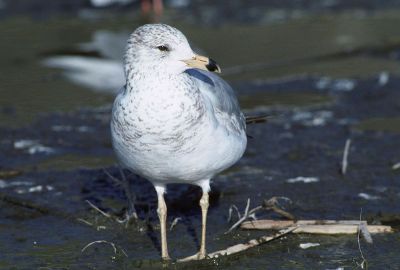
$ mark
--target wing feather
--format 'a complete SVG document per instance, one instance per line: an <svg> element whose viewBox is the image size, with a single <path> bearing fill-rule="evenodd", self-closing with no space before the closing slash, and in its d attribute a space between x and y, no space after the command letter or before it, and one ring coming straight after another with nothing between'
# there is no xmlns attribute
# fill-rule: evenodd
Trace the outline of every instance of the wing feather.
<svg viewBox="0 0 400 270"><path fill-rule="evenodd" d="M233 125L234 128L240 131L245 130L246 126L246 120L243 114L240 109L239 103L233 90L229 84L217 75L213 73L197 69L191 69L186 71L187 74L190 75L205 99L209 100L215 112L216 116L219 121L224 120L225 124ZM230 119L232 121L225 121Z"/></svg>

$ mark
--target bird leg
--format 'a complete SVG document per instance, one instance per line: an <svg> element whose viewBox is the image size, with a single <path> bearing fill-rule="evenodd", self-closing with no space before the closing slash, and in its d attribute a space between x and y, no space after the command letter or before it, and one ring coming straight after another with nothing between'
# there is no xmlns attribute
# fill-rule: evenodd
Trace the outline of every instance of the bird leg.
<svg viewBox="0 0 400 270"><path fill-rule="evenodd" d="M209 205L209 196L208 191L203 191L203 194L201 199L200 200L200 205L202 213L202 230L201 243L200 250L198 254L198 259L204 259L206 256L206 229L207 213Z"/></svg>
<svg viewBox="0 0 400 270"><path fill-rule="evenodd" d="M167 207L164 198L164 193L165 189L164 187L160 188L156 188L158 199L158 206L157 211L160 222L161 232L161 251L162 259L165 260L170 260L170 258L168 254L167 240L166 235L166 227Z"/></svg>

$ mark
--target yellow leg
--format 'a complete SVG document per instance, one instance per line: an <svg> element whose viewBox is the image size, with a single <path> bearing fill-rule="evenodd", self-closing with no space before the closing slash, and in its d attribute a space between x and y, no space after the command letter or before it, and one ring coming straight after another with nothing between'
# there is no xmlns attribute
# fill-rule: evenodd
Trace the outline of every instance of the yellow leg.
<svg viewBox="0 0 400 270"><path fill-rule="evenodd" d="M161 251L162 259L165 260L170 260L170 258L168 254L167 240L166 235L166 227L167 207L164 198L165 187L156 187L156 189L158 197L158 206L157 211L160 222L161 232Z"/></svg>
<svg viewBox="0 0 400 270"><path fill-rule="evenodd" d="M200 250L198 254L198 259L204 259L206 256L206 231L207 213L209 205L209 196L208 191L204 191L203 189L203 193L200 203L202 214L202 230L201 243Z"/></svg>

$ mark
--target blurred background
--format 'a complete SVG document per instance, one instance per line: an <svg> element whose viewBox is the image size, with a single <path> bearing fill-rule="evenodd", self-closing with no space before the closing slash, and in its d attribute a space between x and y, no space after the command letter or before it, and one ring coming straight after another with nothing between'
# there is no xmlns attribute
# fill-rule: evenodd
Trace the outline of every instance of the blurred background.
<svg viewBox="0 0 400 270"><path fill-rule="evenodd" d="M124 81L121 60L128 35L139 25L150 22L162 22L176 26L186 34L195 50L202 52L216 59L223 69L223 77L229 81L253 81L305 76L323 76L333 78L349 78L375 76L383 72L398 74L400 70L399 57L400 1L378 1L370 0L358 1L324 0L262 1L252 0L248 1L166 0L162 1L144 0L2 0L0 4L1 52L0 105L3 111L0 115L1 123L7 125L19 125L29 123L40 113L57 110L68 111L83 106L97 106L108 104Z"/></svg>
<svg viewBox="0 0 400 270"><path fill-rule="evenodd" d="M268 123L249 127L250 140L246 154L236 166L216 178L213 186L208 237L210 251L255 237L246 232L237 231L227 236L223 234L230 226L226 221L229 207L234 204L243 210L248 197L254 206L273 196L287 196L293 203L284 206L297 217L320 219L359 219L360 208L368 222L394 225L398 230L400 222L400 0L245 0L0 0L0 269L7 269L81 269L85 267L100 269L160 268L158 232L155 210L156 199L152 186L142 179L126 172L137 195L137 208L140 218L151 224L145 229L127 228L100 215L84 202L88 199L102 209L118 217L123 217L126 209L126 199L122 191L109 176L120 177L110 142L109 123L111 106L116 94L125 81L122 60L127 37L137 27L145 23L160 22L175 26L185 34L194 50L215 59L222 69L222 75L235 89L244 112L249 115L266 114L272 116ZM343 269L360 267L361 259L355 236L326 237L294 236L287 239L249 252L232 260L220 260L219 267L230 269L256 268L286 269ZM194 253L198 245L200 219L198 206L199 190L192 187L172 186L167 196L170 223L176 218L182 219L168 236L172 257L180 257ZM374 236L375 244L364 247L365 255L373 269L397 269L399 265L400 236L397 231L394 235ZM85 245L101 238L115 243L119 251L115 254L107 245L81 252ZM348 170L343 173L342 158L346 140L350 140ZM301 242L318 242L321 246L316 249L302 250L297 247ZM215 266L212 262L192 267ZM128 255L121 253L119 248L124 249Z"/></svg>

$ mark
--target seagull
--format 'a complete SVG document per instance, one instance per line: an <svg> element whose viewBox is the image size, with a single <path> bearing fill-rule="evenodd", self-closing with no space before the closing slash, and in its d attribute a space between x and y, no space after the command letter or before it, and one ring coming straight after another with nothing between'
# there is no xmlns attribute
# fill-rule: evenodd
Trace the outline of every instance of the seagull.
<svg viewBox="0 0 400 270"><path fill-rule="evenodd" d="M169 260L166 230L167 207L164 198L167 183L182 183L196 185L202 188L200 203L202 218L202 235L198 259L206 259L206 224L209 202L210 180L217 174L233 165L242 157L247 144L246 129L246 119L240 109L238 101L231 87L216 74L222 71L213 59L194 53L184 35L177 29L165 24L146 24L136 29L128 39L124 61L126 84L120 91L114 102L111 120L111 128L112 144L116 155L122 166L147 179L154 185L158 200L157 211L161 229L161 255L163 260Z"/></svg>

